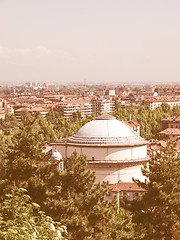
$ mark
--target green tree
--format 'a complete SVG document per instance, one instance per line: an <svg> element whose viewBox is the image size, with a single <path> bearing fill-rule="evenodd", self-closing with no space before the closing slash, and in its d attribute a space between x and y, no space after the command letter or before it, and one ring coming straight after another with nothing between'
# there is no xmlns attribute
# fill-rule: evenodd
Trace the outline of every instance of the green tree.
<svg viewBox="0 0 180 240"><path fill-rule="evenodd" d="M59 221L61 219L62 224L66 224L68 232L68 238L73 240L78 239L82 240L91 239L120 239L121 237L126 235L126 239L132 239L132 225L130 224L131 218L128 214L123 218L123 214L121 217L115 217L117 214L117 204L116 200L112 201L104 201L105 197L109 190L108 183L99 184L95 184L95 173L91 172L87 170L87 162L85 156L78 156L75 151L70 158L64 159L65 169L59 176L55 174L56 183L50 178L52 188L48 190L45 207L45 211L48 215L53 216L55 220ZM126 218L126 221L122 221ZM131 231L129 230L131 225Z"/></svg>
<svg viewBox="0 0 180 240"><path fill-rule="evenodd" d="M137 224L138 228L137 232L143 232L145 240L168 240L173 238L177 240L180 239L180 197L180 154L176 151L172 145L168 145L166 148L162 148L161 152L152 155L149 162L149 166L144 168L143 173L150 180L146 183L135 180L139 185L147 190L147 192L142 198L132 203L132 207L134 216L134 219Z"/></svg>
<svg viewBox="0 0 180 240"><path fill-rule="evenodd" d="M37 114L35 115L37 116L35 116L38 121L39 126L40 126L42 136L43 135L45 142L49 142L48 143L53 140L58 138L55 131L54 132L53 124L51 122L47 122L47 120L43 118L45 117L41 116L43 115L39 113Z"/></svg>
<svg viewBox="0 0 180 240"><path fill-rule="evenodd" d="M117 119L125 121L129 120L130 113L132 119L140 124L140 135L144 138L146 139L157 138L159 137L159 133L161 130L161 120L168 117L173 116L178 116L180 113L180 107L178 106L173 107L173 109L171 109L169 104L165 103L164 103L160 106L154 110L151 110L149 106L140 106L138 110L133 107L124 107L117 103L116 102L116 107L114 112L113 114Z"/></svg>
<svg viewBox="0 0 180 240"><path fill-rule="evenodd" d="M118 239L123 236L123 239L133 239L132 234L132 228L130 231L131 215L117 215L117 205L116 201L105 201L104 199L109 190L108 183L98 184L95 183L95 174L87 170L87 162L85 156L77 156L77 153L73 153L69 159L64 159L65 171L62 172L57 169L58 162L49 162L43 165L44 155L42 151L44 139L37 119L25 111L22 117L22 122L17 133L12 138L13 145L8 149L6 159L6 172L0 183L0 189L1 203L5 197L5 193L9 193L13 194L21 187L26 188L33 201L38 203L46 214L52 217L56 221L60 221L67 226L69 239L81 239L85 240L90 239L101 239L105 240ZM70 124L70 121L63 120L65 125Z"/></svg>
<svg viewBox="0 0 180 240"><path fill-rule="evenodd" d="M169 104L167 103L162 103L160 107L164 113L169 113L171 110L171 108Z"/></svg>
<svg viewBox="0 0 180 240"><path fill-rule="evenodd" d="M46 116L47 121L52 123L53 125L55 123L60 116L60 114L56 111L55 111L51 108L48 112Z"/></svg>
<svg viewBox="0 0 180 240"><path fill-rule="evenodd" d="M65 227L58 222L54 222L53 219L45 215L44 211L40 211L40 205L33 203L30 197L27 193L26 189L21 188L15 193L6 195L6 198L3 203L0 213L0 240L7 240L11 239L18 240L34 240L32 239L47 240L52 239L61 240L66 239L61 235L66 232Z"/></svg>
<svg viewBox="0 0 180 240"><path fill-rule="evenodd" d="M15 114L5 114L5 119L0 119L0 128L3 132L3 133L7 135L11 134L12 130L16 128L18 124L18 123L14 115Z"/></svg>
<svg viewBox="0 0 180 240"><path fill-rule="evenodd" d="M6 166L6 162L5 160L7 157L7 152L10 147L11 147L12 143L11 138L10 136L5 136L7 135L0 134L0 178L1 180L4 176Z"/></svg>
<svg viewBox="0 0 180 240"><path fill-rule="evenodd" d="M45 142L41 129L38 123L38 120L34 117L28 111L24 111L23 113L22 111L22 121L17 132L12 138L13 145L12 149L10 149L9 153L13 158L18 157L29 157L33 159L34 160L41 160L42 158L42 149Z"/></svg>
<svg viewBox="0 0 180 240"><path fill-rule="evenodd" d="M20 125L18 130L11 139L12 143L7 148L3 148L4 155L3 162L4 169L3 175L0 182L0 193L1 201L4 197L4 193L9 191L11 189L15 189L21 187L27 187L29 178L34 175L38 167L41 163L44 157L42 150L45 142L39 125L37 121L31 114L27 112L23 112L22 118L22 122Z"/></svg>
<svg viewBox="0 0 180 240"><path fill-rule="evenodd" d="M81 121L82 117L81 116L81 112L79 111L75 111L77 112L73 112L72 117L74 122L77 121Z"/></svg>
<svg viewBox="0 0 180 240"><path fill-rule="evenodd" d="M172 115L175 116L180 116L180 106L174 106L172 109Z"/></svg>

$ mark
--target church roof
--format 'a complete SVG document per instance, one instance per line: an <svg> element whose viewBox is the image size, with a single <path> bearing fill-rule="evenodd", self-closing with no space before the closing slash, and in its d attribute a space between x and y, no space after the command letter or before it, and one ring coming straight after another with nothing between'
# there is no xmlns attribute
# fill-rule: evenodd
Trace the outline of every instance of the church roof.
<svg viewBox="0 0 180 240"><path fill-rule="evenodd" d="M84 125L78 132L68 139L68 143L80 144L107 145L138 145L143 144L146 142L144 140L127 125L123 122L118 120L114 117L110 115L106 114L105 114L98 117L94 120Z"/></svg>

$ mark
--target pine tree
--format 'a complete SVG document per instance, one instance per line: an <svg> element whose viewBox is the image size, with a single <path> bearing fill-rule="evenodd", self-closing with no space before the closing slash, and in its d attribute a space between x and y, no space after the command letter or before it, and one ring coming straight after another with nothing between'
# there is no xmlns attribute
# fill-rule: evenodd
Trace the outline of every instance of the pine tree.
<svg viewBox="0 0 180 240"><path fill-rule="evenodd" d="M92 239L104 239L102 240L118 239L122 236L127 236L123 239L131 239L132 233L129 228L133 229L132 225L128 228L127 226L131 220L130 216L127 215L123 218L119 217L115 217L117 214L117 201L105 201L105 197L109 190L108 183L99 184L95 184L95 173L87 170L87 162L85 156L78 156L75 151L70 158L64 159L65 167L65 171L58 176L56 176L57 182L59 184L49 189L46 204L46 211L49 215L53 216L55 220L59 221L60 219L63 224L66 224L68 233L68 238L73 240L77 239L81 240ZM123 225L123 219L126 218L126 224Z"/></svg>
<svg viewBox="0 0 180 240"><path fill-rule="evenodd" d="M131 216L127 215L117 216L117 204L115 200L111 202L104 199L109 190L108 183L99 184L95 184L95 173L87 171L87 161L85 156L78 156L75 151L70 158L64 159L65 171L58 170L58 162L56 161L45 164L42 163L44 156L42 152L44 141L41 130L37 120L28 113L24 113L19 130L12 138L13 145L8 149L6 159L6 170L5 175L0 182L0 190L1 202L4 200L6 192L12 194L22 187L26 188L33 201L38 203L46 214L50 216L56 221L60 221L67 226L68 232L68 238L73 240L78 239L82 240L93 239L113 240L122 238L123 239L132 239L132 228L130 229Z"/></svg>
<svg viewBox="0 0 180 240"><path fill-rule="evenodd" d="M26 189L28 183L28 179L34 175L38 167L43 159L44 155L42 151L44 143L44 139L41 133L40 127L36 119L29 113L25 111L22 115L22 122L19 127L18 131L14 135L11 140L12 140L12 144L9 146L4 155L4 163L5 167L3 176L0 182L0 195L3 201L4 193L9 191L10 189L14 190L20 187L25 187Z"/></svg>
<svg viewBox="0 0 180 240"><path fill-rule="evenodd" d="M147 190L147 193L143 196L141 200L135 201L132 205L133 210L134 214L134 219L137 224L139 232L143 232L145 240L167 240L175 238L176 240L179 239L180 233L180 170L180 154L175 150L175 146L169 144L167 147L162 149L161 152L152 155L149 164L148 168L144 168L143 174L150 179L148 183L143 183L136 180L139 185Z"/></svg>
<svg viewBox="0 0 180 240"><path fill-rule="evenodd" d="M120 215L117 214L117 204L116 200L112 201L105 201L105 197L109 190L108 183L99 184L95 184L95 173L91 172L87 170L87 161L85 156L78 156L75 151L70 158L64 159L65 171L59 171L57 167L58 163L56 161L43 166L37 171L35 176L29 180L28 191L33 200L39 204L46 213L48 215L52 217L56 221L60 221L67 226L68 238L73 240L78 239L82 240L91 239L115 240L116 239L133 239L133 225L131 221L131 216L126 212Z"/></svg>

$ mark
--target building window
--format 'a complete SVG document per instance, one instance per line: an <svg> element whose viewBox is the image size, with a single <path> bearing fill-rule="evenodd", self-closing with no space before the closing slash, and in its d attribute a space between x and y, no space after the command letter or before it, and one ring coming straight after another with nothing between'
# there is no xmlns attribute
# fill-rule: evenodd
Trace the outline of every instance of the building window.
<svg viewBox="0 0 180 240"><path fill-rule="evenodd" d="M92 161L94 161L94 157L92 157Z"/></svg>
<svg viewBox="0 0 180 240"><path fill-rule="evenodd" d="M135 195L133 196L138 197L139 195L139 193L137 192L133 194Z"/></svg>

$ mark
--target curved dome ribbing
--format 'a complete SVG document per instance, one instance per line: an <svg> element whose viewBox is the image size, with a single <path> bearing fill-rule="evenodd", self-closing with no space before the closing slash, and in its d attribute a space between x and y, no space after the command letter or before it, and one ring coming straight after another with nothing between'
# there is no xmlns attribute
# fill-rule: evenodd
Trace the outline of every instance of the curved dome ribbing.
<svg viewBox="0 0 180 240"><path fill-rule="evenodd" d="M138 145L143 143L144 141L142 138L133 131L132 131L130 127L123 122L118 120L114 117L109 115L103 115L99 117L83 126L76 134L69 138L68 142L70 143L83 144L88 144L113 145L129 145L136 144Z"/></svg>

